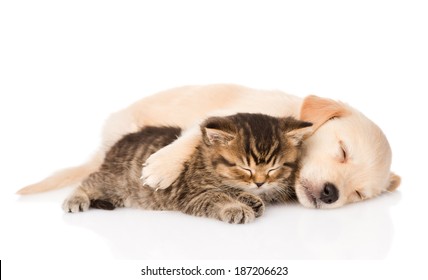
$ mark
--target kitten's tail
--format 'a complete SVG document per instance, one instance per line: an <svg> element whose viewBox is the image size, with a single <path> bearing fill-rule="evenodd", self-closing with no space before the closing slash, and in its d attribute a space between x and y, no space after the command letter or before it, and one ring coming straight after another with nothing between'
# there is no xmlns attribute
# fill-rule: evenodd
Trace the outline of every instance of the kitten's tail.
<svg viewBox="0 0 428 280"><path fill-rule="evenodd" d="M62 188L72 184L77 183L81 181L89 175L97 170L101 166L104 157L104 153L98 152L87 162L79 166L72 167L61 170L55 173L39 182L27 186L17 191L17 194L24 195L39 193Z"/></svg>

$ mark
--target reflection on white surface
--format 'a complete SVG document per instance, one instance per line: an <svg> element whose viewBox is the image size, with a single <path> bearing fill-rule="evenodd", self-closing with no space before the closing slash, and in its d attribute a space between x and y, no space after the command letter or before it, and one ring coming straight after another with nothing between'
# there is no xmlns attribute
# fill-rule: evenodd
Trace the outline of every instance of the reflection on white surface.
<svg viewBox="0 0 428 280"><path fill-rule="evenodd" d="M214 220L189 216L178 212L156 212L131 209L118 209L113 211L91 210L85 213L71 214L64 214L63 219L67 224L75 227L89 229L104 239L111 250L114 257L126 259L298 259L381 259L387 256L394 234L394 230L390 215L390 207L400 200L400 192L333 210L322 210L306 209L299 205L285 205L269 207L264 216L247 225L230 225Z"/></svg>

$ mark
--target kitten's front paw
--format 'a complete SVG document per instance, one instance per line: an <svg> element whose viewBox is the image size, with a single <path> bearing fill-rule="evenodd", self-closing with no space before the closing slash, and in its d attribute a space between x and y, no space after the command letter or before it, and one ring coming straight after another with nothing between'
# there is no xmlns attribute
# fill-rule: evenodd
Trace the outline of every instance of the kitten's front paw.
<svg viewBox="0 0 428 280"><path fill-rule="evenodd" d="M174 155L168 152L168 147L165 147L150 156L143 165L142 174L141 178L144 184L149 186L153 188L165 189L169 187L179 176L182 170L182 163L172 160L174 159Z"/></svg>
<svg viewBox="0 0 428 280"><path fill-rule="evenodd" d="M62 207L65 212L70 213L76 213L80 211L82 212L88 210L90 205L90 201L88 197L84 194L81 194L77 195L73 195L69 197L69 198L65 200Z"/></svg>
<svg viewBox="0 0 428 280"><path fill-rule="evenodd" d="M241 193L243 194L239 195L237 199L243 203L251 207L255 213L255 216L256 218L262 216L265 210L265 206L264 203L261 198L260 198L255 195L248 193Z"/></svg>
<svg viewBox="0 0 428 280"><path fill-rule="evenodd" d="M248 223L254 220L255 218L255 214L253 210L249 207L245 205L237 204L233 204L225 207L222 211L220 216L221 220L232 224L243 224Z"/></svg>

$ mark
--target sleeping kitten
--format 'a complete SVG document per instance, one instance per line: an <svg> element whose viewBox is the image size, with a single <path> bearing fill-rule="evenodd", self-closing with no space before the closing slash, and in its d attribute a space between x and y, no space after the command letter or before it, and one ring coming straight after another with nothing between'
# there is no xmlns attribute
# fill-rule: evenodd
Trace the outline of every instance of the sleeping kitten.
<svg viewBox="0 0 428 280"><path fill-rule="evenodd" d="M134 207L155 210L177 210L191 215L215 218L230 223L248 223L263 214L265 203L285 202L295 197L294 187L301 143L304 136L311 132L310 123L298 121L292 118L276 118L259 114L238 114L227 117L210 117L201 126L203 139L177 180L168 189L156 190L144 185L141 179L141 166L152 153L174 141L182 133L178 127L147 127L138 132L127 135L114 145L107 154L100 170L91 174L63 204L63 209L67 212L87 211L89 207L105 209L113 209L117 207Z"/></svg>

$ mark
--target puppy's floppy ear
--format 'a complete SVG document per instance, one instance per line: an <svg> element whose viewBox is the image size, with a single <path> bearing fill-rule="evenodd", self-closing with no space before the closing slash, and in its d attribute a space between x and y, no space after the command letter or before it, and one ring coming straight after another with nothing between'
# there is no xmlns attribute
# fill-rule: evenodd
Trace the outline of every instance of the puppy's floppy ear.
<svg viewBox="0 0 428 280"><path fill-rule="evenodd" d="M309 136L313 133L313 128L312 126L313 124L309 122L300 121L290 117L284 119L283 124L283 128L286 132L286 137L290 139L292 141L293 145L300 145L305 138Z"/></svg>
<svg viewBox="0 0 428 280"><path fill-rule="evenodd" d="M387 191L391 192L396 190L399 186L401 182L401 177L397 175L396 174L391 172L390 176L390 180L388 188L387 186Z"/></svg>
<svg viewBox="0 0 428 280"><path fill-rule="evenodd" d="M204 121L201 125L201 129L203 137L205 144L209 146L212 145L226 145L235 138L236 134L236 128L232 121L226 117L211 117Z"/></svg>
<svg viewBox="0 0 428 280"><path fill-rule="evenodd" d="M322 125L329 120L334 117L338 117L345 116L348 112L348 110L344 104L330 99L318 97L319 96L310 95L305 98L302 105L300 113L300 120L310 122L314 124L313 129L314 131Z"/></svg>

